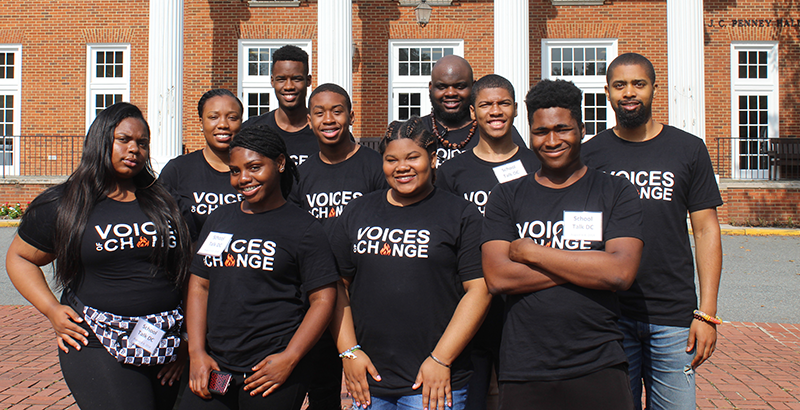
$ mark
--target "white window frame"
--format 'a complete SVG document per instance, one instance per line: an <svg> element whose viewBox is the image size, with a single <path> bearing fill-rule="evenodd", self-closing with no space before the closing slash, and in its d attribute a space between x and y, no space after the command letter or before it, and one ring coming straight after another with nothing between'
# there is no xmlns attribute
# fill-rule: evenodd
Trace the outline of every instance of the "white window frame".
<svg viewBox="0 0 800 410"><path fill-rule="evenodd" d="M20 167L21 127L21 96L22 74L22 44L0 44L0 53L14 53L14 79L0 79L0 95L9 95L13 97L14 103L14 109L12 115L12 164L3 166L0 161L0 174L5 175L18 175ZM0 140L0 144L5 144L5 140ZM0 149L0 156L5 155ZM2 138L8 138L4 136Z"/></svg>
<svg viewBox="0 0 800 410"><path fill-rule="evenodd" d="M570 75L559 75L555 76L551 74L551 49L559 47L606 47L607 68L613 60L618 54L618 39L542 39L541 56L542 65L541 71L543 79L548 79L552 80L559 79L571 81L585 93L601 94L605 94L606 79L605 75L582 76ZM614 127L616 123L616 117L610 103L606 100L606 129ZM594 135L587 134L583 142L590 140ZM585 122L585 114L584 99L582 99L582 107Z"/></svg>
<svg viewBox="0 0 800 410"><path fill-rule="evenodd" d="M780 109L779 104L779 57L778 42L768 41L752 41L748 42L732 42L730 47L731 77L731 138L739 138L739 96L756 94L768 96L768 133L767 138L779 138ZM767 51L768 57L767 79L738 79L738 51ZM768 179L769 169L759 170L745 170L743 175L739 165L739 148L738 139L731 139L731 174L734 179Z"/></svg>
<svg viewBox="0 0 800 410"><path fill-rule="evenodd" d="M86 127L87 131L94 120L96 116L96 96L99 94L122 94L122 101L130 101L131 45L126 43L93 43L87 45L86 114ZM123 54L123 73L122 77L109 78L96 76L97 52L116 52L120 50Z"/></svg>
<svg viewBox="0 0 800 410"><path fill-rule="evenodd" d="M298 47L305 51L309 56L309 74L313 76L312 40L308 39L240 39L238 42L238 64L237 68L238 72L237 93L244 107L243 122L248 119L249 102L247 96L248 93L268 93L270 96L270 111L277 108L277 100L275 97L274 89L271 84L271 75L261 76L255 76L249 75L248 68L248 49L255 47L263 47L278 48L287 45L293 45Z"/></svg>
<svg viewBox="0 0 800 410"><path fill-rule="evenodd" d="M396 67L399 61L399 49L405 47L449 47L453 48L453 54L463 57L464 53L464 43L463 39L423 39L418 40L389 40L389 52L390 58L388 76L389 80L388 85L388 114L389 122L393 121L399 118L399 93L420 93L421 110L420 115L425 116L431 112L431 107L428 87L430 80L430 75L407 76L400 76L399 71Z"/></svg>

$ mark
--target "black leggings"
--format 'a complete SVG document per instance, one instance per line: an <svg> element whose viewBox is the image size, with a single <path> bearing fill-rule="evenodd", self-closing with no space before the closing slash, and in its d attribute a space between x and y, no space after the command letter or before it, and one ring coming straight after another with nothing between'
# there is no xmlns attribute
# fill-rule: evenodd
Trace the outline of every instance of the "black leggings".
<svg viewBox="0 0 800 410"><path fill-rule="evenodd" d="M59 349L59 359L63 376L76 402L81 410L103 410L107 409L124 410L139 410L146 409L169 410L173 407L178 391L178 382L171 386L162 386L156 375L164 366L136 366L119 363L103 347L83 347L78 351L70 347L68 355Z"/></svg>

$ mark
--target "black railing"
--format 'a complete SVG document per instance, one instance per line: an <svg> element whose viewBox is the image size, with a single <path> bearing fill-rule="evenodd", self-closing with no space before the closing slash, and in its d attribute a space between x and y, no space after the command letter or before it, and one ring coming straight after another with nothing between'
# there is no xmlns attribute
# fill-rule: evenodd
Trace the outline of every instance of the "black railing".
<svg viewBox="0 0 800 410"><path fill-rule="evenodd" d="M715 171L723 178L764 180L795 180L800 179L800 138L793 137L773 138L754 138L720 137L715 139L715 145L709 145Z"/></svg>
<svg viewBox="0 0 800 410"><path fill-rule="evenodd" d="M50 177L70 175L79 162L82 151L84 135L38 135L36 136L0 136L0 178L21 177Z"/></svg>

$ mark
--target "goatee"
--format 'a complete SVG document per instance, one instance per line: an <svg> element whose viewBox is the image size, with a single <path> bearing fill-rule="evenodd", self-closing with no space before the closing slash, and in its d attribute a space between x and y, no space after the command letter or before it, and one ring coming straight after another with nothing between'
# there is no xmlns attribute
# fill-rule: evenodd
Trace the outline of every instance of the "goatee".
<svg viewBox="0 0 800 410"><path fill-rule="evenodd" d="M619 102L616 112L617 121L619 126L629 129L636 128L644 124L652 118L652 106L641 104L638 109L631 111L625 110Z"/></svg>
<svg viewBox="0 0 800 410"><path fill-rule="evenodd" d="M462 103L457 112L451 112L445 111L443 107L430 95L431 104L433 111L434 118L449 127L457 127L463 125L469 118L469 106L462 101Z"/></svg>

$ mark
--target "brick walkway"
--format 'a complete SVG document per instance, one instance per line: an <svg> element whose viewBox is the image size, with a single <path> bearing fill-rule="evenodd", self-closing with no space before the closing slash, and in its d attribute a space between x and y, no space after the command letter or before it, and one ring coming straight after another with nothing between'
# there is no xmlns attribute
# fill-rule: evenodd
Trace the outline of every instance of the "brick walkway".
<svg viewBox="0 0 800 410"><path fill-rule="evenodd" d="M702 366L699 372L697 402L700 409L800 409L800 325L733 322L721 326L717 350L709 363ZM52 331L47 320L33 308L25 306L0 306L0 409L77 409L60 374Z"/></svg>

